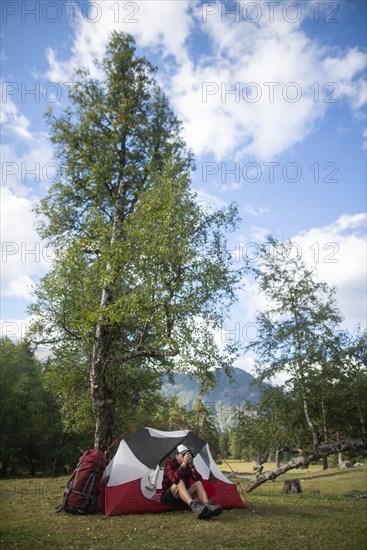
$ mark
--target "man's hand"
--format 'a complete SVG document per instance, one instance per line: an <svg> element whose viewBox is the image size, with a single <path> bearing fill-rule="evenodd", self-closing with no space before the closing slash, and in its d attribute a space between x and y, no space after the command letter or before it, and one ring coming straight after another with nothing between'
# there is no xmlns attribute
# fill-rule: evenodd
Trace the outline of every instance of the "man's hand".
<svg viewBox="0 0 367 550"><path fill-rule="evenodd" d="M182 464L185 467L192 463L192 456L190 452L187 452L184 456L184 458Z"/></svg>

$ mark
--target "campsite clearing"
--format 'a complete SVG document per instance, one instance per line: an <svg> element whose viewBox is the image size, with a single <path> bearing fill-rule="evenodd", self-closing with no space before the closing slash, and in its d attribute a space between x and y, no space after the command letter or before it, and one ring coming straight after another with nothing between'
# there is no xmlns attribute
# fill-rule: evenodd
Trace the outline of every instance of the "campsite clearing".
<svg viewBox="0 0 367 550"><path fill-rule="evenodd" d="M247 495L248 503L252 510L246 509L225 510L219 518L206 521L198 521L190 511L155 514L115 516L106 519L101 515L75 516L64 513L56 514L54 509L60 500L68 478L64 477L52 479L41 478L2 480L0 484L1 516L0 548L6 550L57 550L120 549L189 548L195 550L200 548L213 549L221 548L236 549L321 549L364 549L367 538L367 499L355 499L349 495L353 489L367 490L367 466L340 471L333 469L324 472L318 467L291 472ZM305 492L299 495L282 495L281 491L285 478L299 477ZM233 462L229 463L236 472L250 473L250 468L241 468L244 464ZM229 471L224 463L221 469Z"/></svg>

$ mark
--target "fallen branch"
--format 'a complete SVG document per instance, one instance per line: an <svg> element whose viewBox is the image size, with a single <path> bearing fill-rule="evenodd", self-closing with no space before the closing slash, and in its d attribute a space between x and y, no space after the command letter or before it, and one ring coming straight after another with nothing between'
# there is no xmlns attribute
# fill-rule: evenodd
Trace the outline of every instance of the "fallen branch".
<svg viewBox="0 0 367 550"><path fill-rule="evenodd" d="M244 492L247 493L255 489L262 484L268 481L275 481L276 478L290 470L305 466L326 456L352 450L363 449L367 450L367 442L361 439L350 439L328 444L321 445L309 451L304 451L301 456L286 463L278 467L271 471L260 475L253 481L244 488Z"/></svg>

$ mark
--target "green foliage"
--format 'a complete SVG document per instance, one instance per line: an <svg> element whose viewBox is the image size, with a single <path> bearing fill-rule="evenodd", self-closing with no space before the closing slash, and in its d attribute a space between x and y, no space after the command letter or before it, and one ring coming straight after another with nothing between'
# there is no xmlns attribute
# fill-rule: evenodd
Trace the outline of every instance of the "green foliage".
<svg viewBox="0 0 367 550"><path fill-rule="evenodd" d="M218 442L219 452L219 456L225 459L227 459L228 458L230 453L229 449L230 441L230 434L228 429L223 430L219 435Z"/></svg>
<svg viewBox="0 0 367 550"><path fill-rule="evenodd" d="M181 429L188 429L190 421L190 415L188 410L184 406L180 406L178 399L175 395L169 401L168 414L167 418L169 423L175 424ZM166 420L163 417L162 420Z"/></svg>
<svg viewBox="0 0 367 550"><path fill-rule="evenodd" d="M118 437L127 430L141 427L145 425L150 425L161 418L167 421L167 412L168 404L161 394L161 373L156 371L149 363L142 364L136 361L128 363L123 370L117 365L112 365L109 371L109 384L114 396L115 420L115 428L114 437ZM56 358L49 359L44 368L46 386L56 397L59 404L63 422L63 428L67 434L81 435L85 433L92 434L94 429L94 420L90 397L90 390L88 382L88 366L75 348L73 357L66 355L63 361L60 360L60 350ZM88 446L93 446L91 440Z"/></svg>
<svg viewBox="0 0 367 550"><path fill-rule="evenodd" d="M264 388L261 398L257 404L248 404L247 410L240 413L236 426L230 430L230 451L233 458L258 461L262 457L262 462L266 461L268 456L273 458L279 449L298 449L308 439L307 428L302 409L302 404L292 392L286 391L282 386Z"/></svg>
<svg viewBox="0 0 367 550"><path fill-rule="evenodd" d="M219 454L219 447L218 432L215 424L214 415L209 407L204 405L202 399L198 398L194 402L190 414L190 427L198 437L209 443L212 455L215 459Z"/></svg>
<svg viewBox="0 0 367 550"><path fill-rule="evenodd" d="M152 366L140 364L138 361L134 363L128 363L124 369L115 368L115 384L114 389L116 412L116 430L120 431L117 435L128 429L138 429L144 426L151 425L154 420L162 415L163 419L167 419L165 412L168 406L166 400L162 397L160 392L161 386L161 376L159 372L157 373Z"/></svg>
<svg viewBox="0 0 367 550"><path fill-rule="evenodd" d="M32 476L39 469L52 471L54 465L55 455L54 451L60 441L62 433L60 419L55 402L52 396L43 385L41 365L35 357L29 345L24 342L14 343L8 339L0 339L1 356L0 413L0 437L1 475L5 476L9 468L13 474L26 467Z"/></svg>
<svg viewBox="0 0 367 550"><path fill-rule="evenodd" d="M44 366L44 373L45 385L55 397L59 405L63 423L63 430L67 433L81 434L85 432L92 433L94 425L88 385L88 368L76 348L71 355L58 353L56 357L48 360Z"/></svg>
<svg viewBox="0 0 367 550"><path fill-rule="evenodd" d="M261 379L270 378L281 373L288 375L288 385L297 384L306 389L308 379L312 374L317 364L334 356L338 349L337 331L341 318L335 299L335 289L315 280L315 275L306 266L298 252L292 256L292 243L279 241L270 236L268 242L260 247L259 264L252 264L248 259L247 269L255 278L261 291L267 299L268 307L257 315L257 324L259 336L248 348L255 350L257 355L257 373Z"/></svg>
<svg viewBox="0 0 367 550"><path fill-rule="evenodd" d="M173 396L168 402L162 400L159 406L155 408L155 414L150 416L150 426L166 430L178 429L191 430L201 439L209 443L210 449L215 459L219 454L219 435L215 423L214 416L210 408L206 406L200 398L196 398L190 411L185 407L180 405L177 396Z"/></svg>
<svg viewBox="0 0 367 550"><path fill-rule="evenodd" d="M367 390L367 331L362 331L358 330L352 335L344 334L344 345L342 350L337 372L335 374L335 368L328 386L328 391L326 397L328 415L332 422L333 429L338 432L340 438L349 437L361 436L367 437L367 404L366 400Z"/></svg>
<svg viewBox="0 0 367 550"><path fill-rule="evenodd" d="M88 418L89 423L83 423L80 404L82 400L78 392L77 381L74 386L55 374L56 367L50 359L45 363L40 363L35 356L30 344L24 341L15 343L8 339L1 339L0 344L1 355L0 370L0 476L11 475L37 474L58 475L71 472L76 464L81 451L92 446L93 436L89 402L84 401L83 406L89 405ZM63 399L63 392L71 391L72 386L75 394L69 396L68 400ZM62 370L62 375L71 377L76 374L71 370L67 371Z"/></svg>

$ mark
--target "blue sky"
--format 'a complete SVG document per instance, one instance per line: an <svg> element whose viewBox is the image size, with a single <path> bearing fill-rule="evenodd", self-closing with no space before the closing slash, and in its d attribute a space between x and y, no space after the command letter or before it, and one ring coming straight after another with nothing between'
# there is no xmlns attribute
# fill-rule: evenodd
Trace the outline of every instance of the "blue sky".
<svg viewBox="0 0 367 550"><path fill-rule="evenodd" d="M50 102L58 113L68 104L68 87L75 68L86 66L98 77L92 60L102 55L110 32L115 29L133 33L139 50L159 68L158 77L184 126L187 143L195 152L197 169L191 178L199 200L210 208L236 201L243 221L230 243L236 258L256 252L256 245L269 233L291 240L309 265L315 267L319 278L338 287L338 300L348 328L352 330L359 324L366 326L365 294L366 288L366 32L366 2L360 0L327 2L282 2L244 1L232 2L158 1L32 2L3 0L2 5L2 198L2 334L20 336L25 327L29 289L50 266L47 250L35 232L32 208L55 177L55 167L43 115ZM225 331L243 333L243 327L250 326L263 299L249 281L220 337L225 339ZM250 369L250 359L241 359L237 365Z"/></svg>

